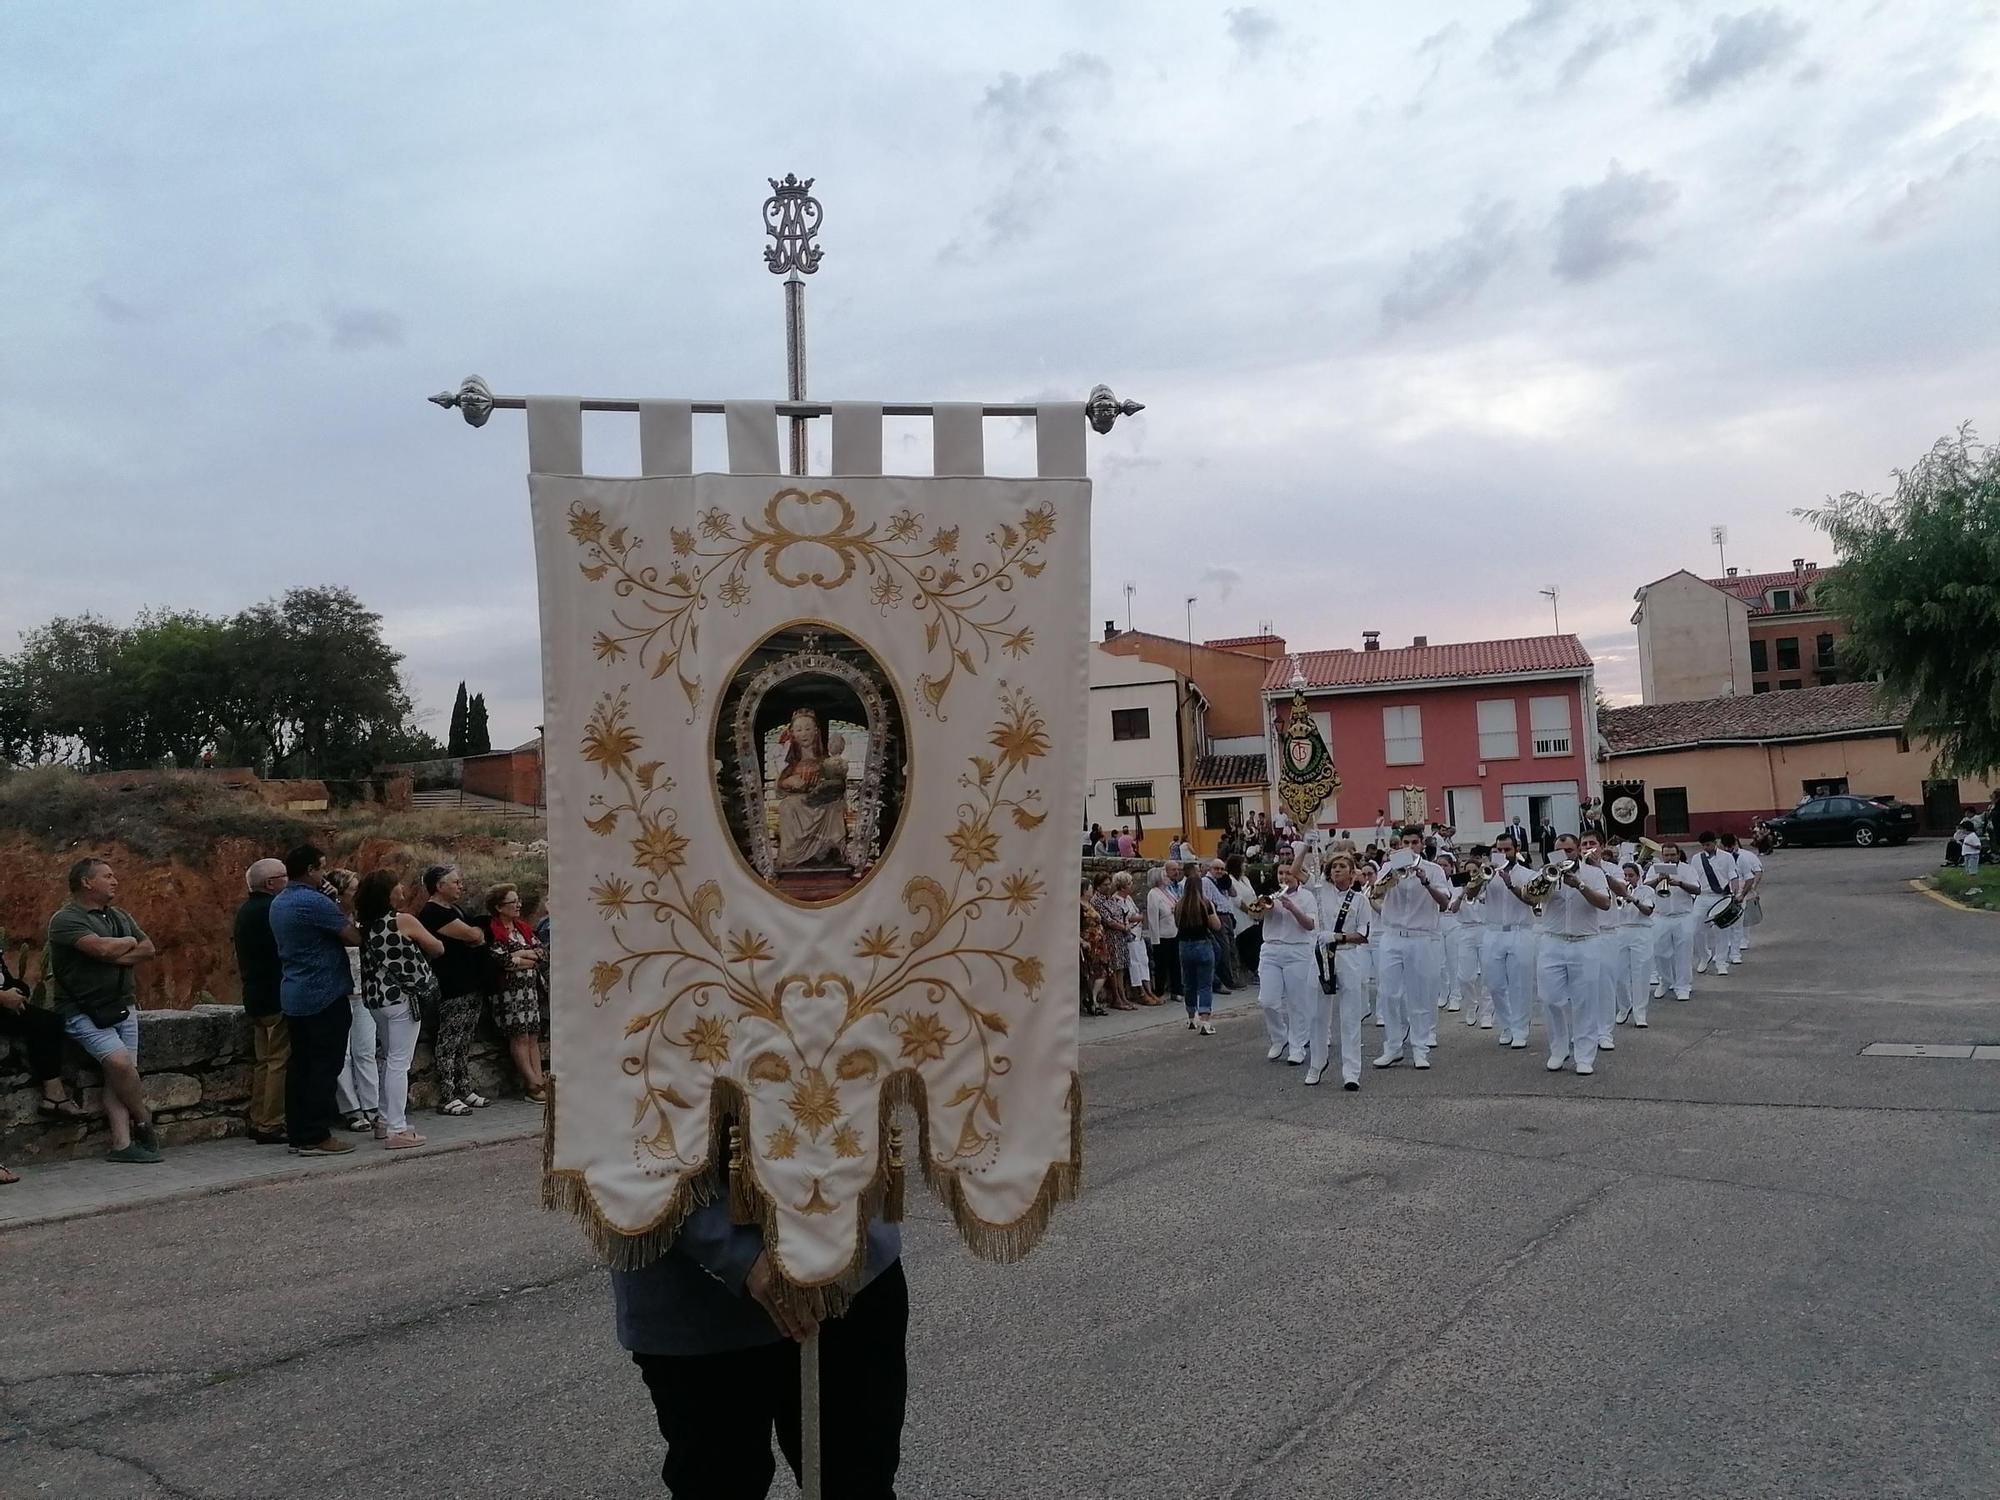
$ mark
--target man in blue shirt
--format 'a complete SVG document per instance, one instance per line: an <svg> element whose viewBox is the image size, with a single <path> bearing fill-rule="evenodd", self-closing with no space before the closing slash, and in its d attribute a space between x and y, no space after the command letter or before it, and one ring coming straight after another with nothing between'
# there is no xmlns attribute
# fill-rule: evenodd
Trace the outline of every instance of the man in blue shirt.
<svg viewBox="0 0 2000 1500"><path fill-rule="evenodd" d="M757 1500L767 1494L776 1471L770 1443L774 1433L794 1477L799 1473L801 1428L799 1342L820 1334L824 1493L847 1500L894 1500L907 1386L908 1288L900 1262L900 1230L879 1220L869 1223L862 1284L842 1316L818 1323L774 1296L774 1279L760 1228L732 1223L721 1191L691 1212L666 1252L642 1269L612 1272L618 1334L646 1381L668 1449L661 1473L669 1494L680 1500Z"/></svg>
<svg viewBox="0 0 2000 1500"><path fill-rule="evenodd" d="M270 923L281 963L279 999L292 1043L286 1077L286 1131L291 1152L308 1156L340 1155L355 1149L332 1132L337 1115L336 1082L347 1058L352 976L346 949L359 945L359 932L351 920L324 891L325 857L315 846L301 845L284 859L289 883L270 903Z"/></svg>

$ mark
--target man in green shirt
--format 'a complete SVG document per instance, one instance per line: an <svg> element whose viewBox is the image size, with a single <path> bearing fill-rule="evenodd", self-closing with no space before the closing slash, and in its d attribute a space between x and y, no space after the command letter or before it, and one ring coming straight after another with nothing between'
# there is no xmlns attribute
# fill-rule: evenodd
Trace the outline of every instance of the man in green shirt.
<svg viewBox="0 0 2000 1500"><path fill-rule="evenodd" d="M157 1163L162 1160L153 1120L145 1101L137 1061L138 1031L134 966L155 956L154 945L128 913L114 905L119 881L108 862L88 856L72 866L67 876L71 899L51 918L48 933L51 978L66 1033L96 1061L104 1080L104 1102L112 1140L108 1160L123 1163Z"/></svg>

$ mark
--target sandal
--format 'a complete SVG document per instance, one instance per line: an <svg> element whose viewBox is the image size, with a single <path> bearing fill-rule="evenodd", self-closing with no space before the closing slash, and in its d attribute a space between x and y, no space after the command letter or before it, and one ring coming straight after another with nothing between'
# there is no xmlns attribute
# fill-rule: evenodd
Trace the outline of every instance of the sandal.
<svg viewBox="0 0 2000 1500"><path fill-rule="evenodd" d="M463 1102L474 1109L482 1109L490 1106L491 1101L476 1093L469 1093L463 1097Z"/></svg>
<svg viewBox="0 0 2000 1500"><path fill-rule="evenodd" d="M16 1184L21 1180L19 1175L4 1166L0 1166L0 1186Z"/></svg>
<svg viewBox="0 0 2000 1500"><path fill-rule="evenodd" d="M45 1096L38 1101L38 1111L45 1118L53 1120L70 1120L87 1118L86 1113L74 1097L66 1093L61 1099L51 1099Z"/></svg>
<svg viewBox="0 0 2000 1500"><path fill-rule="evenodd" d="M373 1129L367 1111L357 1110L348 1115L345 1120L345 1128L351 1132L366 1133Z"/></svg>
<svg viewBox="0 0 2000 1500"><path fill-rule="evenodd" d="M437 1114L457 1117L469 1115L471 1111L470 1107L462 1100L454 1098L443 1104L437 1105Z"/></svg>
<svg viewBox="0 0 2000 1500"><path fill-rule="evenodd" d="M524 1097L526 1101L539 1104L546 1102L547 1097L546 1087L524 1090Z"/></svg>

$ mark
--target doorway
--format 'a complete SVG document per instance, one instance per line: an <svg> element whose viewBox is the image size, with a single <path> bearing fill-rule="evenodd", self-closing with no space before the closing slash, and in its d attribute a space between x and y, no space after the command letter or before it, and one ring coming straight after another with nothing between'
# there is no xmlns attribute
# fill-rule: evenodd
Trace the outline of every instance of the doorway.
<svg viewBox="0 0 2000 1500"><path fill-rule="evenodd" d="M1659 837L1684 836L1690 832L1687 788L1662 788L1654 789L1654 812L1655 832Z"/></svg>
<svg viewBox="0 0 2000 1500"><path fill-rule="evenodd" d="M1480 786L1447 788L1445 793L1446 801L1446 821L1460 833L1460 847L1468 847L1471 842L1484 842L1489 838L1483 808L1483 794Z"/></svg>
<svg viewBox="0 0 2000 1500"><path fill-rule="evenodd" d="M1947 832L1954 829L1963 815L1963 806L1956 780L1928 781L1923 782L1924 822L1927 831L1935 833Z"/></svg>

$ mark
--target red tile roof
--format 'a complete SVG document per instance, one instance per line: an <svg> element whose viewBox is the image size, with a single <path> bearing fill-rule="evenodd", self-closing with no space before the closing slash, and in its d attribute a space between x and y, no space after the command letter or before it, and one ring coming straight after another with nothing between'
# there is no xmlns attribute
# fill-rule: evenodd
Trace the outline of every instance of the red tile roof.
<svg viewBox="0 0 2000 1500"><path fill-rule="evenodd" d="M1608 709L1600 715L1600 730L1612 754L1709 743L1769 741L1883 731L1901 727L1908 706L1892 702L1884 705L1875 682L1858 682L1750 695Z"/></svg>
<svg viewBox="0 0 2000 1500"><path fill-rule="evenodd" d="M1267 657L1274 651L1282 653L1286 645L1285 639L1271 634L1261 634L1249 636L1210 639L1201 643L1208 648Z"/></svg>
<svg viewBox="0 0 2000 1500"><path fill-rule="evenodd" d="M1831 571L1809 564L1804 569L1790 568L1780 571L1702 579L1708 585L1748 602L1754 615L1775 613L1766 602L1773 588L1792 588L1795 592L1795 609L1809 610L1816 607L1804 598L1805 591L1826 578Z"/></svg>
<svg viewBox="0 0 2000 1500"><path fill-rule="evenodd" d="M1237 754L1233 755L1205 755L1197 758L1189 782L1190 789L1218 788L1264 785L1267 780L1267 766L1263 756Z"/></svg>
<svg viewBox="0 0 2000 1500"><path fill-rule="evenodd" d="M1556 635L1368 651L1349 648L1285 655L1273 661L1264 682L1266 692L1289 687L1295 663L1312 689L1347 689L1453 679L1544 674L1575 674L1590 670L1594 663L1576 635Z"/></svg>

